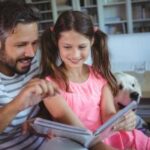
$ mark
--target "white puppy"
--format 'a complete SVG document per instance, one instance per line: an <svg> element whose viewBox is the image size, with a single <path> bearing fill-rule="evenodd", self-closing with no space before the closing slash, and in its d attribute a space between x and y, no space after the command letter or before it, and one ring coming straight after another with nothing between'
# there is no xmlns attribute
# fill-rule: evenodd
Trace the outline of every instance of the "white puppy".
<svg viewBox="0 0 150 150"><path fill-rule="evenodd" d="M116 97L115 98L115 102L117 106L117 109L119 105L119 109L121 109L131 102L133 100L139 100L138 96L139 97L141 97L142 94L140 85L137 79L133 76L129 74L121 72L114 74L116 78L118 84L119 90L119 91ZM149 127L145 121L139 116L137 115L136 119L137 123L136 124L136 128L140 130L146 134L148 135L150 133L149 128ZM139 101L138 102L139 104Z"/></svg>
<svg viewBox="0 0 150 150"><path fill-rule="evenodd" d="M114 74L117 80L118 85L119 89L119 91L116 97L115 98L115 102L118 104L123 107L130 103L132 99L133 100L137 100L138 96L142 97L141 96L142 94L140 85L137 79L133 76L129 74L121 72Z"/></svg>

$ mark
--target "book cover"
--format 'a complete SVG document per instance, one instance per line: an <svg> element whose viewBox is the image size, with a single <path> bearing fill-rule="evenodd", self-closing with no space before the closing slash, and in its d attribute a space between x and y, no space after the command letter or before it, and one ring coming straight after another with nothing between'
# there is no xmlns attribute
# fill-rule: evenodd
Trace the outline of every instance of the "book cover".
<svg viewBox="0 0 150 150"><path fill-rule="evenodd" d="M139 104L135 101L132 101L131 103L126 106L126 107L119 111L107 121L97 129L94 133L84 128L68 125L61 123L60 123L53 121L40 118L36 118L31 121L30 124L35 134L39 134L41 136L46 136L49 134L56 136L67 138L68 138L76 142L81 144L85 147L90 147L97 143L99 140L103 140L108 137L114 134L113 127L114 124L130 110L133 110L137 108L137 104Z"/></svg>

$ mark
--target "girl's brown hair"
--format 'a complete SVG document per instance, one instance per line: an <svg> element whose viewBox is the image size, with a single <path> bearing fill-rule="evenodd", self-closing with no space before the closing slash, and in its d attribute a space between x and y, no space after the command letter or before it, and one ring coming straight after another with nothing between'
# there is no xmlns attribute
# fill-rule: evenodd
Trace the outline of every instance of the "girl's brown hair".
<svg viewBox="0 0 150 150"><path fill-rule="evenodd" d="M91 48L92 60L92 65L95 75L101 74L107 81L114 95L116 95L117 91L117 84L116 80L111 71L108 48L107 45L107 35L98 29L97 28L95 32L94 30L94 26L91 20L90 16L87 15L82 12L78 11L65 11L60 15L55 24L53 30L47 29L43 34L41 38L41 45L42 53L41 66L42 72L41 77L44 77L49 75L56 81L59 86L64 87L67 92L69 90L68 81L67 77L64 70L65 70L65 67L62 61L60 65L58 65L60 59L59 56L58 41L62 32L67 31L73 30L83 35L91 41L94 37L94 42Z"/></svg>

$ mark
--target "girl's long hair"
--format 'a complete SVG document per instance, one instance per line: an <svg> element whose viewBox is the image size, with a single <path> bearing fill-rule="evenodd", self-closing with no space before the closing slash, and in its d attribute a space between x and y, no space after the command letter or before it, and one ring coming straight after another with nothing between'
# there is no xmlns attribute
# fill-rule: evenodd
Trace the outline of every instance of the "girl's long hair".
<svg viewBox="0 0 150 150"><path fill-rule="evenodd" d="M68 80L67 77L65 73L65 67L60 58L59 57L58 41L62 32L67 31L73 30L79 33L84 36L90 40L94 38L94 42L91 48L92 61L92 65L95 75L101 74L107 81L114 95L118 94L117 93L117 83L115 78L111 71L108 48L107 45L107 35L98 29L94 30L94 26L91 20L90 16L87 15L82 12L78 11L65 11L60 15L55 24L53 29L47 29L43 34L41 37L41 45L42 53L41 66L42 72L41 77L49 76L50 75L53 80L62 88L67 91L69 90ZM60 63L60 65L57 64Z"/></svg>

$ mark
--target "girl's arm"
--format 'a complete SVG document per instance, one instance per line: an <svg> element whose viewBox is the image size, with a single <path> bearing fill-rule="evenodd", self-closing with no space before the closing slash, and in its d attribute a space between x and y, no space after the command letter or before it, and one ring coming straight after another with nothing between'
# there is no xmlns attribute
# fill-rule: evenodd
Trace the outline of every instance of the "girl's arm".
<svg viewBox="0 0 150 150"><path fill-rule="evenodd" d="M57 94L56 95L52 97L48 97L43 100L45 101L43 101L45 106L54 119L55 120L59 122L67 124L76 126L80 127L84 127L84 126L79 119L73 112L64 99L61 95Z"/></svg>
<svg viewBox="0 0 150 150"><path fill-rule="evenodd" d="M115 109L114 99L110 88L107 83L103 88L101 98L101 104L100 108L101 106L102 121L103 123L107 121L112 115L116 114L116 107Z"/></svg>
<svg viewBox="0 0 150 150"><path fill-rule="evenodd" d="M117 150L117 149L112 147L108 145L107 145L101 141L98 142L98 143L89 149L90 150Z"/></svg>
<svg viewBox="0 0 150 150"><path fill-rule="evenodd" d="M102 93L101 106L102 121L103 123L105 122L113 115L117 112L115 106L114 98L112 93L110 87L106 84L103 89ZM136 117L134 112L133 111L129 111L126 115L117 122L114 126L114 130L118 131L119 130L125 130L129 131L134 129L136 124Z"/></svg>
<svg viewBox="0 0 150 150"><path fill-rule="evenodd" d="M78 118L73 112L67 104L62 96L58 95L51 97L49 97L45 98L43 102L44 102L45 106L47 109L49 111L56 121L61 122L67 124L73 125L76 126L85 128L84 127L84 126L80 121ZM106 150L117 150L112 147L107 145L100 141L98 143L89 149L90 150L101 150L99 149Z"/></svg>

